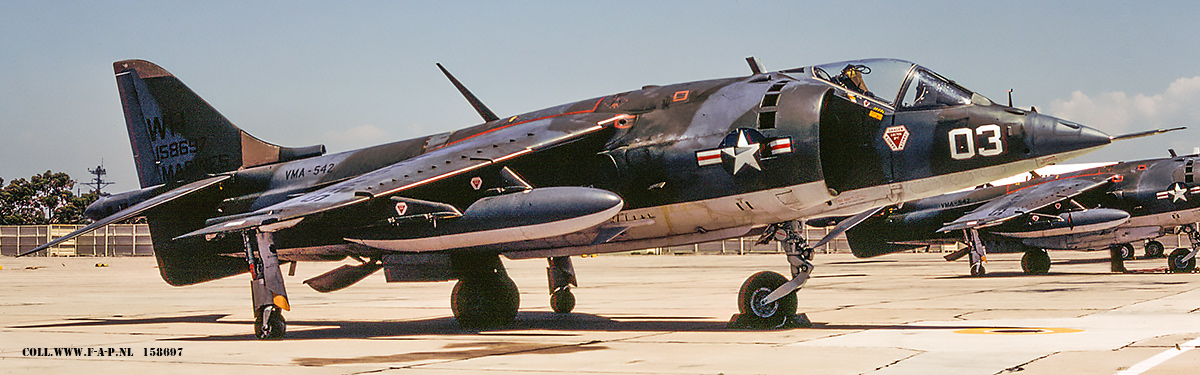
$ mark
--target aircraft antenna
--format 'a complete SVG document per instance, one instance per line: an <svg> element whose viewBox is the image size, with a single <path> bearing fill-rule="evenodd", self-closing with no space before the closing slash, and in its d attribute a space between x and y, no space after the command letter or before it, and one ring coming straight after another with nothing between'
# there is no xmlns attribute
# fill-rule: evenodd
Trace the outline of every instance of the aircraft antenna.
<svg viewBox="0 0 1200 375"><path fill-rule="evenodd" d="M88 169L88 172L94 175L94 177L91 182L83 183L82 184L93 188L93 192L100 196L107 195L102 192L102 188L114 184L114 182L104 180L103 178L107 173L103 166L103 159L101 164L94 169Z"/></svg>
<svg viewBox="0 0 1200 375"><path fill-rule="evenodd" d="M499 118L488 108L445 68L440 63L436 63L437 66L459 91L486 122L498 120Z"/></svg>
<svg viewBox="0 0 1200 375"><path fill-rule="evenodd" d="M1012 90L1011 88L1007 90L1008 98L1008 105L1009 107L1013 107L1013 103L1012 96L1013 88Z"/></svg>

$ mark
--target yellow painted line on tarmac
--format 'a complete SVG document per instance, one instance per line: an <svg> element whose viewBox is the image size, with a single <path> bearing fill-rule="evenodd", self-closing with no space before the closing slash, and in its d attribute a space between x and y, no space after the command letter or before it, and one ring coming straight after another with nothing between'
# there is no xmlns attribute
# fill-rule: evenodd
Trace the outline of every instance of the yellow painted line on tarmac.
<svg viewBox="0 0 1200 375"><path fill-rule="evenodd" d="M983 334L1006 335L1031 335L1054 334L1071 333L1084 332L1080 329L1064 328L1033 327L995 327L991 328L976 328L957 330L953 332L963 334Z"/></svg>

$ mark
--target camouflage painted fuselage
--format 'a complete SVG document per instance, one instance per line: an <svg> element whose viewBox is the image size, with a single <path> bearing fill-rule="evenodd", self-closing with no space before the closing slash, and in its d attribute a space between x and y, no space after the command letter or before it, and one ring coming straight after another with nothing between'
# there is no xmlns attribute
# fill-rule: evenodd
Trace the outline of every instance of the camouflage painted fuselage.
<svg viewBox="0 0 1200 375"><path fill-rule="evenodd" d="M271 214L284 220L303 217L298 223L275 231L280 260L338 259L347 255L376 256L415 252L399 244L440 236L437 220L395 222L403 213L392 198L419 199L465 208L481 198L503 193L502 167L516 172L534 187L583 186L615 193L623 200L623 209L603 225L564 235L443 249L437 251L501 253L513 259L608 252L701 242L746 235L771 223L819 216L853 214L870 208L937 195L1065 160L1107 144L1110 137L1092 129L1033 112L997 105L948 81L940 81L941 90L960 90L957 101L922 101L926 88L915 84L917 73L940 78L922 67L910 64L894 100L817 73L810 67L732 78L658 86L586 100L504 118L455 131L336 154L321 154L316 148L290 149L264 143L233 127L212 125L227 122L168 73L129 61L115 64L144 189L102 199L88 211L100 217L202 176L231 175L216 188L192 194L147 213L164 280L179 286L246 271L244 261L220 256L243 252L238 236L177 237L214 224L236 225L240 216ZM595 244L598 235L610 226L625 226L620 236ZM176 152L161 152L167 142L187 142ZM912 104L898 104L911 90L922 91ZM143 109L131 112L131 101Z"/></svg>

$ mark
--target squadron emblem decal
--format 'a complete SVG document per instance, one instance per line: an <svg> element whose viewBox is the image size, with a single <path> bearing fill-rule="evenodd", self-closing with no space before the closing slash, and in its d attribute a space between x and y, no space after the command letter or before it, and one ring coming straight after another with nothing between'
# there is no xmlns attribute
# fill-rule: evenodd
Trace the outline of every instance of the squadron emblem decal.
<svg viewBox="0 0 1200 375"><path fill-rule="evenodd" d="M725 167L726 171L733 175L737 175L746 170L753 170L762 171L761 162L765 159L769 159L792 152L792 137L767 138L755 129L741 128L728 134L721 143L719 148L696 151L695 153L698 166L702 167L719 164Z"/></svg>
<svg viewBox="0 0 1200 375"><path fill-rule="evenodd" d="M903 124L898 126L887 127L884 131L883 136L884 141L892 151L903 151L909 137L909 132Z"/></svg>

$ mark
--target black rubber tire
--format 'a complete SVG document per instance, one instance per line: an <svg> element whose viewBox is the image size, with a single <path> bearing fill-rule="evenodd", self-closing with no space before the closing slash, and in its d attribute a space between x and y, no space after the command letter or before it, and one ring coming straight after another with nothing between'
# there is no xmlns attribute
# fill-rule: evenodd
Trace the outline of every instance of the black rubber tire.
<svg viewBox="0 0 1200 375"><path fill-rule="evenodd" d="M458 324L464 328L477 329L495 328L505 326L514 320L519 308L519 291L512 279L505 275L495 275L495 276L461 279L456 284L451 295L451 308Z"/></svg>
<svg viewBox="0 0 1200 375"><path fill-rule="evenodd" d="M1146 242L1144 246L1144 256L1147 258L1159 258L1165 256L1165 248L1162 243L1157 241L1152 240Z"/></svg>
<svg viewBox="0 0 1200 375"><path fill-rule="evenodd" d="M1131 244L1125 243L1127 244L1112 245L1118 249L1120 255L1123 260L1131 260L1135 259L1135 252L1133 247Z"/></svg>
<svg viewBox="0 0 1200 375"><path fill-rule="evenodd" d="M255 319L254 328L256 337L261 340L275 340L283 338L286 333L286 321L283 316L280 308L271 308L272 311L267 321L266 330L263 329L263 313L266 307L262 307L255 312Z"/></svg>
<svg viewBox="0 0 1200 375"><path fill-rule="evenodd" d="M794 316L797 308L797 298L795 292L790 293L784 297L770 304L763 305L753 302L763 299L775 289L789 281L786 277L778 273L770 271L761 271L749 277L741 286L738 296L738 303L741 320L748 325L761 328L769 328L781 326L790 317Z"/></svg>
<svg viewBox="0 0 1200 375"><path fill-rule="evenodd" d="M979 263L980 264L970 265L970 275L973 277L982 277L986 275L986 270L983 264Z"/></svg>
<svg viewBox="0 0 1200 375"><path fill-rule="evenodd" d="M1022 269L1026 275L1042 275L1047 274L1051 266L1051 260L1047 253L1044 249L1032 249L1026 251L1023 256L1021 262Z"/></svg>
<svg viewBox="0 0 1200 375"><path fill-rule="evenodd" d="M576 299L575 297L569 288L562 288L553 293L550 298L550 304L554 312L562 314L570 313L576 305Z"/></svg>
<svg viewBox="0 0 1200 375"><path fill-rule="evenodd" d="M1183 248L1177 248L1172 252L1168 258L1168 269L1172 272L1191 272L1195 269L1196 263L1196 259L1194 258L1185 262L1182 259L1190 253L1190 250Z"/></svg>

